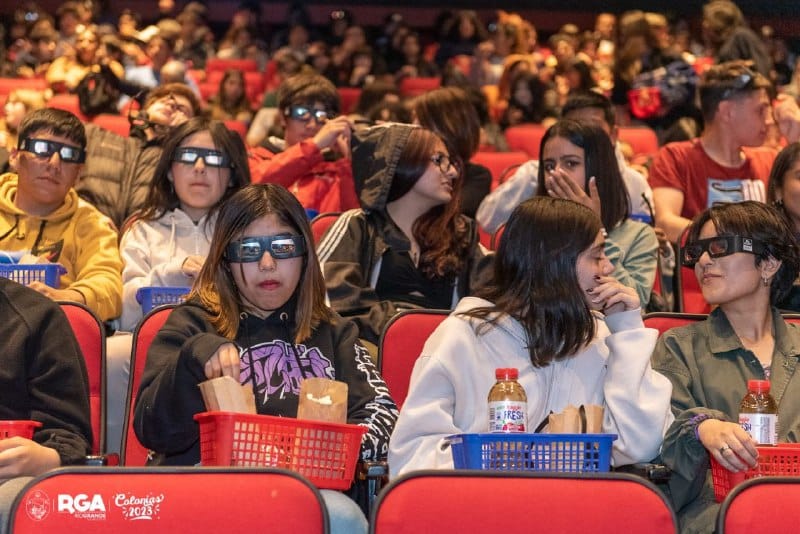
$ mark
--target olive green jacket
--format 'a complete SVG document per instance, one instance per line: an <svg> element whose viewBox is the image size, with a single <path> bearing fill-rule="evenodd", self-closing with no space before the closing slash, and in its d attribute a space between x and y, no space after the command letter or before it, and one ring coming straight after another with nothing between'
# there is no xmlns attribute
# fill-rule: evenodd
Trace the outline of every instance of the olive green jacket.
<svg viewBox="0 0 800 534"><path fill-rule="evenodd" d="M703 413L727 421L738 421L739 404L746 393L748 379L765 379L764 370L755 355L744 347L723 312L718 307L703 321L669 330L660 337L652 357L653 368L670 379L673 385L672 398L672 409L676 419L666 433L662 449L662 461L673 470L670 486L674 506L679 510L698 496L705 485L709 463L707 451L696 438L690 418ZM800 326L786 323L777 310L772 308L775 343L771 368L771 393L778 404L779 427L778 442L798 442L800 435L800 373L795 373L800 353Z"/></svg>

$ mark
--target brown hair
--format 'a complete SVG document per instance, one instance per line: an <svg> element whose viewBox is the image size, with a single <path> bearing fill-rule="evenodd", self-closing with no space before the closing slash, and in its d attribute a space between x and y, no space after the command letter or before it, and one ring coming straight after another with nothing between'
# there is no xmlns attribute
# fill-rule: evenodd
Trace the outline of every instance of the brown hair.
<svg viewBox="0 0 800 534"><path fill-rule="evenodd" d="M307 251L302 267L303 271L294 294L296 301L294 342L300 343L310 337L314 328L324 321L330 321L332 317L330 309L325 305L325 285L314 245L313 236L304 209L293 195L282 186L274 184L253 184L240 189L225 201L220 209L207 258L191 291L190 298L195 299L209 312L211 323L222 336L232 340L238 331L240 314L245 308L225 255L226 248L231 241L239 238L246 227L259 218L271 214L303 236Z"/></svg>

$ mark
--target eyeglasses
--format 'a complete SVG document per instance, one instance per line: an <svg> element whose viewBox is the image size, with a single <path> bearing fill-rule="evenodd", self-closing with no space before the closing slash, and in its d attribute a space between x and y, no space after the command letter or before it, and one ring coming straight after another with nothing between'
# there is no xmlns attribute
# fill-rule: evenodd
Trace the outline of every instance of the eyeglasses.
<svg viewBox="0 0 800 534"><path fill-rule="evenodd" d="M457 167L455 161L448 155L441 152L438 152L431 156L431 161L443 174L447 174L451 166L458 168Z"/></svg>
<svg viewBox="0 0 800 534"><path fill-rule="evenodd" d="M230 242L226 249L226 257L229 262L240 263L247 263L260 261L264 253L268 252L275 259L284 259L302 256L307 252L303 235L282 234L274 236L250 236Z"/></svg>
<svg viewBox="0 0 800 534"><path fill-rule="evenodd" d="M749 69L745 69L743 73L740 74L727 82L731 85L724 90L721 96L720 100L726 100L737 94L742 92L747 89L750 84L755 80L755 73Z"/></svg>
<svg viewBox="0 0 800 534"><path fill-rule="evenodd" d="M194 165L198 159L202 159L205 165L218 168L223 167L229 168L234 166L226 154L220 151L195 147L179 147L172 156L172 161L190 165Z"/></svg>
<svg viewBox="0 0 800 534"><path fill-rule="evenodd" d="M711 258L719 258L740 252L744 252L756 255L762 254L766 251L764 244L750 237L734 236L719 236L695 241L689 243L683 248L683 252L681 260L683 265L689 267L693 267L700 259L703 253L707 251Z"/></svg>
<svg viewBox="0 0 800 534"><path fill-rule="evenodd" d="M298 105L294 105L285 110L284 115L292 119L304 122L308 122L313 118L318 125L336 117L336 113L335 112L322 109L314 109L306 106Z"/></svg>
<svg viewBox="0 0 800 534"><path fill-rule="evenodd" d="M31 153L38 157L51 158L53 154L58 153L60 158L63 162L74 163L85 163L85 150L82 148L50 140L31 138L24 138L19 141L18 149Z"/></svg>

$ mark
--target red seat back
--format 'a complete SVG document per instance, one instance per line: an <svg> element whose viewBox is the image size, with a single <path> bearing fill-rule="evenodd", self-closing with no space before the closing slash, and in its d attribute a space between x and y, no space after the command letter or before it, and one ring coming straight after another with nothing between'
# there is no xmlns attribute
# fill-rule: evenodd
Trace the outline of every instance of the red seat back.
<svg viewBox="0 0 800 534"><path fill-rule="evenodd" d="M12 508L10 531L19 534L50 532L113 533L122 534L192 532L259 532L268 524L270 534L292 534L298 532L320 534L328 532L328 518L319 491L300 475L281 469L154 468L96 468L65 468L51 471L31 481L16 498Z"/></svg>
<svg viewBox="0 0 800 534"><path fill-rule="evenodd" d="M68 94L55 94L48 100L47 105L49 108L66 110L74 114L84 123L90 122L90 118L82 113L80 109L79 100L77 94Z"/></svg>
<svg viewBox="0 0 800 534"><path fill-rule="evenodd" d="M82 352L87 370L89 385L90 416L93 435L92 454L101 454L105 452L106 444L106 384L104 378L106 374L105 331L103 325L96 315L82 303L64 301L59 303L67 318L74 333Z"/></svg>
<svg viewBox="0 0 800 534"><path fill-rule="evenodd" d="M319 214L313 218L310 224L315 243L318 245L325 233L341 215L341 212L328 212Z"/></svg>
<svg viewBox="0 0 800 534"><path fill-rule="evenodd" d="M127 116L108 114L100 114L92 118L91 122L100 127L128 138L130 131L130 125Z"/></svg>
<svg viewBox="0 0 800 534"><path fill-rule="evenodd" d="M126 403L126 412L120 459L121 465L130 466L145 466L149 452L138 440L133 429L133 413L140 383L146 362L147 352L154 338L166 321L174 306L163 306L153 310L144 317L135 330L133 340L130 378Z"/></svg>
<svg viewBox="0 0 800 534"><path fill-rule="evenodd" d="M426 341L439 324L449 315L450 310L409 310L397 314L388 322L380 339L379 344L378 367L398 408L402 406L409 390L409 382L414 365L421 352Z"/></svg>
<svg viewBox="0 0 800 534"><path fill-rule="evenodd" d="M699 321L706 320L707 314L698 314L667 312L655 312L646 314L643 317L645 327L658 329L660 335L672 328L683 326Z"/></svg>
<svg viewBox="0 0 800 534"><path fill-rule="evenodd" d="M404 77L399 84L399 88L401 96L406 97L414 97L441 87L441 78L437 77Z"/></svg>
<svg viewBox="0 0 800 534"><path fill-rule="evenodd" d="M761 477L748 480L737 486L730 492L721 506L717 521L717 534L772 534L778 532L792 532L800 522L800 509L796 504L800 495L800 477Z"/></svg>
<svg viewBox="0 0 800 534"><path fill-rule="evenodd" d="M353 112L362 93L362 89L358 87L338 87L337 90L340 100L340 110L342 114L349 114Z"/></svg>
<svg viewBox="0 0 800 534"><path fill-rule="evenodd" d="M224 120L223 122L228 129L235 132L239 134L243 142L244 141L248 130L247 125L244 121L234 120Z"/></svg>
<svg viewBox="0 0 800 534"><path fill-rule="evenodd" d="M648 127L618 127L618 139L629 144L633 150L634 156L642 155L652 157L657 153L659 148L658 141L655 131Z"/></svg>
<svg viewBox="0 0 800 534"><path fill-rule="evenodd" d="M471 160L474 163L482 165L488 168L492 176L492 182L491 189L494 190L507 176L507 171L512 168L515 168L531 159L526 152L522 151L502 152L496 152L480 151L475 153Z"/></svg>
<svg viewBox="0 0 800 534"><path fill-rule="evenodd" d="M521 125L511 126L505 130L506 140L510 150L526 152L530 159L539 159L539 153L541 140L547 129L543 126L539 124L519 124Z"/></svg>
<svg viewBox="0 0 800 534"><path fill-rule="evenodd" d="M595 476L578 476L538 473L449 470L415 472L392 481L379 496L373 515L372 534L390 534L412 532L478 532L487 534L517 532L550 532L564 534L615 534L620 533L677 534L677 523L675 515L661 492L643 478L622 473L606 473Z"/></svg>
<svg viewBox="0 0 800 534"><path fill-rule="evenodd" d="M223 72L229 69L254 72L258 70L258 65L255 59L234 59L210 58L206 61L205 68L207 75L214 71L221 71Z"/></svg>

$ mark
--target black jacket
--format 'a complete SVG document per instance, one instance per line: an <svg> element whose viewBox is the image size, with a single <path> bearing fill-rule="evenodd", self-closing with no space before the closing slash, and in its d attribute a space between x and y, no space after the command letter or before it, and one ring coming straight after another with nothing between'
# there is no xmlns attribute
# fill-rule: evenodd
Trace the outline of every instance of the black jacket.
<svg viewBox="0 0 800 534"><path fill-rule="evenodd" d="M335 316L333 322L320 324L309 339L298 345L292 342L294 301L290 302L264 319L244 313L234 342L239 347L242 364L241 382L254 380L257 411L262 414L295 417L297 412L299 385L303 378L314 376L334 379L348 383L348 423L365 425L368 429L362 442L362 459L384 458L388 451L388 441L397 417L397 408L366 350L358 341L356 328L351 322ZM187 303L175 308L151 345L135 408L134 428L142 444L160 454L155 462L170 465L194 465L200 461L199 428L192 416L205 410L198 384L205 380L204 365L220 346L231 341L219 335L209 321L207 312L197 304Z"/></svg>
<svg viewBox="0 0 800 534"><path fill-rule="evenodd" d="M2 343L0 354L0 420L34 420L42 423L42 427L35 431L33 439L39 444L57 450L63 465L81 463L89 453L92 440L87 373L82 353L67 319L57 303L42 295L5 278L0 278L0 339Z"/></svg>

